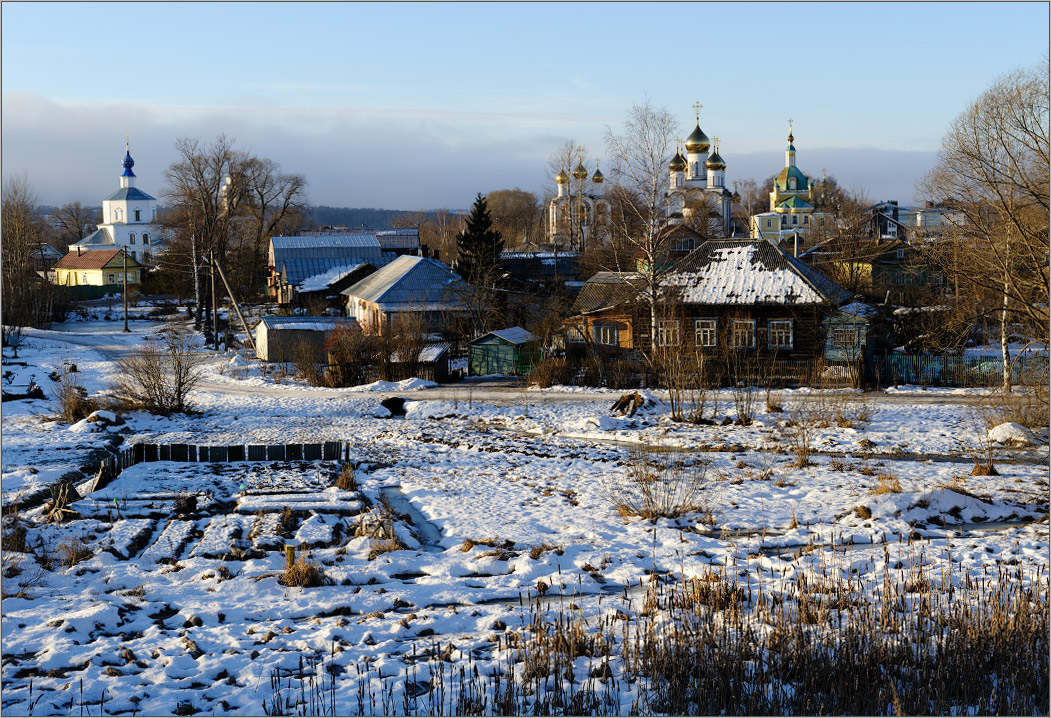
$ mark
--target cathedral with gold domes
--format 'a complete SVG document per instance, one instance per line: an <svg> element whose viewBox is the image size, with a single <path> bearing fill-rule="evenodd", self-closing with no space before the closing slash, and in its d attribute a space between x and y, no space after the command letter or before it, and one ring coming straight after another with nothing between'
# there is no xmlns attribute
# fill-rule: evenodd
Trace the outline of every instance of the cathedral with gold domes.
<svg viewBox="0 0 1051 718"><path fill-rule="evenodd" d="M699 118L701 104L695 104L696 124L694 129L669 163L669 189L667 202L668 220L670 225L685 224L706 237L728 237L731 233L733 195L726 187L726 163L719 153L718 137L713 152L709 153L713 143L700 127Z"/></svg>
<svg viewBox="0 0 1051 718"><path fill-rule="evenodd" d="M581 252L594 245L607 242L610 236L611 204L604 194L604 177L597 166L589 181L589 170L584 166L582 157L578 157L578 163L571 175L564 169L556 175L557 193L548 206L548 235L552 244L557 248Z"/></svg>

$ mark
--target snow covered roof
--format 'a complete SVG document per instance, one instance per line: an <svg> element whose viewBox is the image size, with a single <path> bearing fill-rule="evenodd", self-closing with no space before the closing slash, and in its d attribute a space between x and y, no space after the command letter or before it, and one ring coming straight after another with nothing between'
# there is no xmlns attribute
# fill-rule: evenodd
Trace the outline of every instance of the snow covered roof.
<svg viewBox="0 0 1051 718"><path fill-rule="evenodd" d="M859 317L869 318L878 314L878 309L871 305L860 302L853 302L838 308L841 313L853 315Z"/></svg>
<svg viewBox="0 0 1051 718"><path fill-rule="evenodd" d="M518 326L500 330L496 330L489 333L513 344L522 344L536 339L535 335L524 329Z"/></svg>
<svg viewBox="0 0 1051 718"><path fill-rule="evenodd" d="M271 266L283 275L283 280L290 284L298 286L311 277L326 273L337 267L354 265L363 262L379 267L391 260L392 255L385 255L374 231L369 233L310 235L271 238L269 262Z"/></svg>
<svg viewBox="0 0 1051 718"><path fill-rule="evenodd" d="M378 304L382 308L392 308L410 305L421 310L433 311L451 308L456 304L455 297L450 294L450 290L468 286L448 267L435 259L404 255L391 262L374 273L344 290L342 294L361 300Z"/></svg>
<svg viewBox="0 0 1051 718"><path fill-rule="evenodd" d="M276 329L283 330L330 331L342 327L355 328L359 325L355 319L347 317L309 316L266 316L261 318L260 323L255 326L257 330L262 324L269 332Z"/></svg>
<svg viewBox="0 0 1051 718"><path fill-rule="evenodd" d="M679 288L682 303L716 305L748 305L763 304L796 305L832 303L838 304L849 299L848 292L768 241L761 239L745 240L708 240L685 260L678 270L667 277L666 286Z"/></svg>
<svg viewBox="0 0 1051 718"><path fill-rule="evenodd" d="M299 293L305 293L325 290L334 283L354 272L369 265L365 262L360 262L351 266L343 264L332 267L326 271L309 277L302 282L298 287Z"/></svg>

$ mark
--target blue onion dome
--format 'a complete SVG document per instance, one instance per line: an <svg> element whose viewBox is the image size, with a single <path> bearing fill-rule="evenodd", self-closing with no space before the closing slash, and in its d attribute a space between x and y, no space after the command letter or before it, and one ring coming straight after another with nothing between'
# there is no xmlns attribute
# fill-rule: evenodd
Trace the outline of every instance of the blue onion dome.
<svg viewBox="0 0 1051 718"><path fill-rule="evenodd" d="M132 170L135 163L130 154L130 150L128 150L122 163L125 171L122 176L126 176L133 177L135 176Z"/></svg>
<svg viewBox="0 0 1051 718"><path fill-rule="evenodd" d="M707 152L710 146L710 140L700 128L698 123L695 128L686 141L686 151L689 153L700 153Z"/></svg>

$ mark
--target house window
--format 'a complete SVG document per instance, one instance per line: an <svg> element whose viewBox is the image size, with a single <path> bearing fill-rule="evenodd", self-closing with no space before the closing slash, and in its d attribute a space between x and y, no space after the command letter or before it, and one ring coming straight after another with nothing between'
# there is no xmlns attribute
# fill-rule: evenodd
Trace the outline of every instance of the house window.
<svg viewBox="0 0 1051 718"><path fill-rule="evenodd" d="M766 228L768 229L772 229L772 219L768 218L766 220Z"/></svg>
<svg viewBox="0 0 1051 718"><path fill-rule="evenodd" d="M773 349L793 349L793 324L792 320L770 320L768 323L768 348Z"/></svg>
<svg viewBox="0 0 1051 718"><path fill-rule="evenodd" d="M137 259L137 255L135 250L133 250L132 249L131 254L132 259Z"/></svg>
<svg viewBox="0 0 1051 718"><path fill-rule="evenodd" d="M734 320L732 336L733 338L733 347L738 348L755 348L755 340L756 320Z"/></svg>
<svg viewBox="0 0 1051 718"><path fill-rule="evenodd" d="M833 346L841 348L856 348L859 343L859 331L855 328L834 328L832 334L832 340Z"/></svg>
<svg viewBox="0 0 1051 718"><path fill-rule="evenodd" d="M593 328L593 339L595 344L611 346L618 346L618 327L610 325L595 325Z"/></svg>
<svg viewBox="0 0 1051 718"><path fill-rule="evenodd" d="M148 245L149 243L149 237L148 233L143 233L142 236L142 244L144 245Z"/></svg>
<svg viewBox="0 0 1051 718"><path fill-rule="evenodd" d="M585 342L584 334L578 326L570 326L567 333L569 343L574 344L580 344Z"/></svg>
<svg viewBox="0 0 1051 718"><path fill-rule="evenodd" d="M141 210L137 209L135 211L135 221L138 222L140 221L140 214Z"/></svg>
<svg viewBox="0 0 1051 718"><path fill-rule="evenodd" d="M136 238L134 233L129 234L129 243L133 245L136 243Z"/></svg>
<svg viewBox="0 0 1051 718"><path fill-rule="evenodd" d="M717 319L697 319L695 322L695 345L699 347L717 347Z"/></svg>
<svg viewBox="0 0 1051 718"><path fill-rule="evenodd" d="M678 320L662 320L658 322L657 341L657 345L662 347L675 346L679 345L680 338L679 333L680 329Z"/></svg>
<svg viewBox="0 0 1051 718"><path fill-rule="evenodd" d="M787 222L788 220L787 216L782 214L780 218L781 220L781 226L787 226Z"/></svg>
<svg viewBox="0 0 1051 718"><path fill-rule="evenodd" d="M793 214L791 218L791 224L793 225L797 225L798 223L798 216Z"/></svg>
<svg viewBox="0 0 1051 718"><path fill-rule="evenodd" d="M109 273L108 276L108 284L112 284L116 282L116 275L113 273Z"/></svg>
<svg viewBox="0 0 1051 718"><path fill-rule="evenodd" d="M903 259L905 253L903 248L899 248L896 252L896 258L899 259Z"/></svg>
<svg viewBox="0 0 1051 718"><path fill-rule="evenodd" d="M824 217L820 217L818 221L818 226L822 228L825 226L825 219Z"/></svg>

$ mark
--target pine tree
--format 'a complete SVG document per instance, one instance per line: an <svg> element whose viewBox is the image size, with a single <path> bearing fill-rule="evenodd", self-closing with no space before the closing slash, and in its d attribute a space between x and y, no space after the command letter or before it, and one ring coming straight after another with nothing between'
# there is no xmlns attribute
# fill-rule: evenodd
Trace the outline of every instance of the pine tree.
<svg viewBox="0 0 1051 718"><path fill-rule="evenodd" d="M465 229L456 236L457 256L454 268L459 275L472 284L487 286L495 284L500 268L500 255L503 249L503 240L500 232L493 229L492 219L484 195L478 193L470 214L465 222Z"/></svg>

